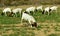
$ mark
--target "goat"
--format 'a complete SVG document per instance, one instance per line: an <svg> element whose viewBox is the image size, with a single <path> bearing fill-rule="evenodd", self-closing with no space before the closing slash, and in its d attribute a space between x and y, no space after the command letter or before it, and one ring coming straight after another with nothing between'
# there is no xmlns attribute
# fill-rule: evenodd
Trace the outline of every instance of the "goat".
<svg viewBox="0 0 60 36"><path fill-rule="evenodd" d="M42 6L38 6L36 9L38 12L39 10L43 11Z"/></svg>
<svg viewBox="0 0 60 36"><path fill-rule="evenodd" d="M20 8L15 8L17 9L13 9L12 11L16 16L17 18L17 12L18 14L18 11L21 16L22 9Z"/></svg>
<svg viewBox="0 0 60 36"><path fill-rule="evenodd" d="M30 14L30 13L34 13L35 9L35 7L30 7L26 9L26 12Z"/></svg>
<svg viewBox="0 0 60 36"><path fill-rule="evenodd" d="M57 14L57 8L59 7L55 6L51 6L53 7L50 7L51 12L55 10Z"/></svg>
<svg viewBox="0 0 60 36"><path fill-rule="evenodd" d="M51 12L50 7L47 7L43 10L42 14L45 14L47 11L49 16L50 10Z"/></svg>
<svg viewBox="0 0 60 36"><path fill-rule="evenodd" d="M11 8L5 8L2 13L3 16L3 12L4 13L6 17L8 12L11 13Z"/></svg>
<svg viewBox="0 0 60 36"><path fill-rule="evenodd" d="M21 24L23 19L29 22L30 25L32 25L32 27L37 27L37 25L36 20L33 18L34 17L28 14L23 12L21 20Z"/></svg>

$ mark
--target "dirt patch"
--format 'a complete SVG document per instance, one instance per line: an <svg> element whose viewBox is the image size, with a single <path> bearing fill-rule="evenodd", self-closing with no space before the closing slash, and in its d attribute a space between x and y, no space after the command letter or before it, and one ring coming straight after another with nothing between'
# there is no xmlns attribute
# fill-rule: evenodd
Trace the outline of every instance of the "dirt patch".
<svg viewBox="0 0 60 36"><path fill-rule="evenodd" d="M54 29L56 26L60 26L60 23L38 23L39 25L43 27L39 30L36 29L36 28L29 27L27 26L26 28L25 25L24 25L25 23L23 23L22 25L21 24L11 24L11 25L7 25L5 24L5 25L0 25L1 26L3 27L3 26L10 26L10 27L4 27L5 28L9 29L8 31L5 31L5 33L2 33L4 31L0 32L0 33L2 33L2 34L8 34L9 35L9 34L14 34L15 31L20 31L20 29L24 28L25 30L29 30L27 32L31 31L34 32L35 36L47 36L51 34L60 34L60 31L55 31L55 29ZM13 32L12 28L15 29ZM57 28L58 28L58 27ZM10 28L10 29L9 28ZM15 28L16 28L16 29Z"/></svg>
<svg viewBox="0 0 60 36"><path fill-rule="evenodd" d="M46 35L43 30L44 29L38 31L38 30L33 31L35 32L35 36L46 36Z"/></svg>

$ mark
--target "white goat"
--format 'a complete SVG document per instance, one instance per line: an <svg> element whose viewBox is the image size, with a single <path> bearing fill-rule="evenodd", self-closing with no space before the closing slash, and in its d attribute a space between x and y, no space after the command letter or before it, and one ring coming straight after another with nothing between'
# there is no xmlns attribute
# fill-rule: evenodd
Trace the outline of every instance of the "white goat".
<svg viewBox="0 0 60 36"><path fill-rule="evenodd" d="M38 6L36 9L36 10L40 10L43 11L43 10L42 6Z"/></svg>
<svg viewBox="0 0 60 36"><path fill-rule="evenodd" d="M47 11L49 16L50 8L50 7L46 7L43 11L44 15Z"/></svg>
<svg viewBox="0 0 60 36"><path fill-rule="evenodd" d="M52 12L53 11L55 10L57 14L57 8L59 7L56 6L54 6L50 8Z"/></svg>
<svg viewBox="0 0 60 36"><path fill-rule="evenodd" d="M17 13L18 11L21 16L22 9L20 8L15 8L17 9L13 9L12 11L17 17Z"/></svg>
<svg viewBox="0 0 60 36"><path fill-rule="evenodd" d="M11 8L6 8L3 10L3 14L4 12L6 17L7 16L7 12L10 12L11 14Z"/></svg>
<svg viewBox="0 0 60 36"><path fill-rule="evenodd" d="M30 26L31 24L33 28L33 26L36 27L37 27L37 24L35 20L32 16L28 14L23 12L21 22L21 24L23 19L29 22Z"/></svg>
<svg viewBox="0 0 60 36"><path fill-rule="evenodd" d="M35 8L36 7L30 7L26 9L26 12L30 14L31 10L34 14Z"/></svg>

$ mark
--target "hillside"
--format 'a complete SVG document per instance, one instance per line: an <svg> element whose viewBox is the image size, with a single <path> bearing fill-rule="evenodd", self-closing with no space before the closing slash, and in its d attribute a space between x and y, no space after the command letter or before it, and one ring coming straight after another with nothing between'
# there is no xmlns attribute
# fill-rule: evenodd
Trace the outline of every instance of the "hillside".
<svg viewBox="0 0 60 36"><path fill-rule="evenodd" d="M44 4L42 5L51 4L60 4L60 0L0 0L0 6L12 6L16 5L14 6L21 5L35 5Z"/></svg>

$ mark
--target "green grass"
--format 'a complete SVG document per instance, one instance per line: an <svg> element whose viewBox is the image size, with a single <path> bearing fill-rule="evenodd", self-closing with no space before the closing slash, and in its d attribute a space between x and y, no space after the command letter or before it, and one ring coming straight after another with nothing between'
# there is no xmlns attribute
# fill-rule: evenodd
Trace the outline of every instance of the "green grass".
<svg viewBox="0 0 60 36"><path fill-rule="evenodd" d="M12 17L0 16L0 24L15 24L20 23L20 18Z"/></svg>
<svg viewBox="0 0 60 36"><path fill-rule="evenodd" d="M17 28L15 27L2 27L0 31L0 35L3 36L9 36L7 35L12 36L35 36L35 34L32 29L29 30L28 28L24 27ZM12 33L8 34L9 32L7 31L9 31L12 30ZM10 28L10 29L9 30L9 28ZM32 30L32 31L31 32L31 30ZM1 33L1 31L2 31L2 32ZM13 32L14 32L14 33L13 34ZM7 34L6 35L6 33L7 33Z"/></svg>
<svg viewBox="0 0 60 36"><path fill-rule="evenodd" d="M38 22L44 22L55 23L59 23L60 21L60 16L59 18L60 14L60 9L59 7L56 14L54 10L53 13L50 15L44 14L46 15L41 14L41 12L36 12L33 16L36 20ZM21 19L20 21L21 17L9 17L0 15L0 24L15 24L20 23ZM0 10L0 14L2 11L3 10Z"/></svg>
<svg viewBox="0 0 60 36"><path fill-rule="evenodd" d="M60 34L51 34L48 36L60 36Z"/></svg>
<svg viewBox="0 0 60 36"><path fill-rule="evenodd" d="M48 34L48 35L45 36L60 36L60 25L58 23L60 23L60 8L58 8L58 12L56 13L53 12L51 15L47 15L45 14L45 15L41 14L41 12L37 12L34 15L32 15L35 18L38 23L40 23L40 24L38 24L38 27L37 28L31 28L31 27L20 26L20 27L16 28L16 25L13 25L13 24L20 24L21 21L21 17L8 17L8 16L2 16L0 15L0 34L1 36L35 36L37 33L38 32L38 35L41 36L39 35L40 33L39 33L41 31L41 32L44 32L45 34ZM52 33L51 34L48 34L47 32L50 32L52 28L56 32L52 34ZM12 30L12 32L15 32L13 34L11 33L9 34L6 32ZM6 26L4 27L2 26L2 24L4 25L5 24ZM57 23L56 25L55 24L51 24L51 23ZM45 23L46 21L48 24ZM42 24L42 23L45 23L45 24ZM9 26L7 26L7 23ZM12 26L9 25L12 24ZM50 28L50 26L53 26ZM41 29L43 29L41 30ZM44 30L42 31L42 30ZM38 31L36 32L36 31ZM1 12L1 11L0 11ZM24 22L23 22L24 23ZM9 26L10 26L10 27ZM58 32L58 33L57 33ZM7 33L7 34L6 33ZM43 34L43 33L42 34Z"/></svg>
<svg viewBox="0 0 60 36"><path fill-rule="evenodd" d="M25 27L24 26L22 27L10 26L11 27L7 26L6 27L0 26L0 35L3 36L9 36L7 35L12 36L35 36L37 33L38 32L42 31L41 29L43 29L43 31L45 34L47 34L47 32L52 31L50 29L52 29L53 28L54 31L55 29L55 33L51 34L53 33L47 35L49 36L60 36L60 34L60 33L57 33L57 31L60 32L59 30L60 26L59 24L53 25L55 24L52 24L42 24L37 27L37 28ZM9 31L12 30L12 32L15 32L13 33L8 34L7 31ZM53 26L50 28L51 25ZM35 33L33 32L38 31ZM42 32L40 33L44 34ZM38 34L40 34L39 32ZM56 27L57 27L57 28L56 29ZM7 33L7 34L6 35L6 33ZM58 34L59 34L59 35L58 35Z"/></svg>

